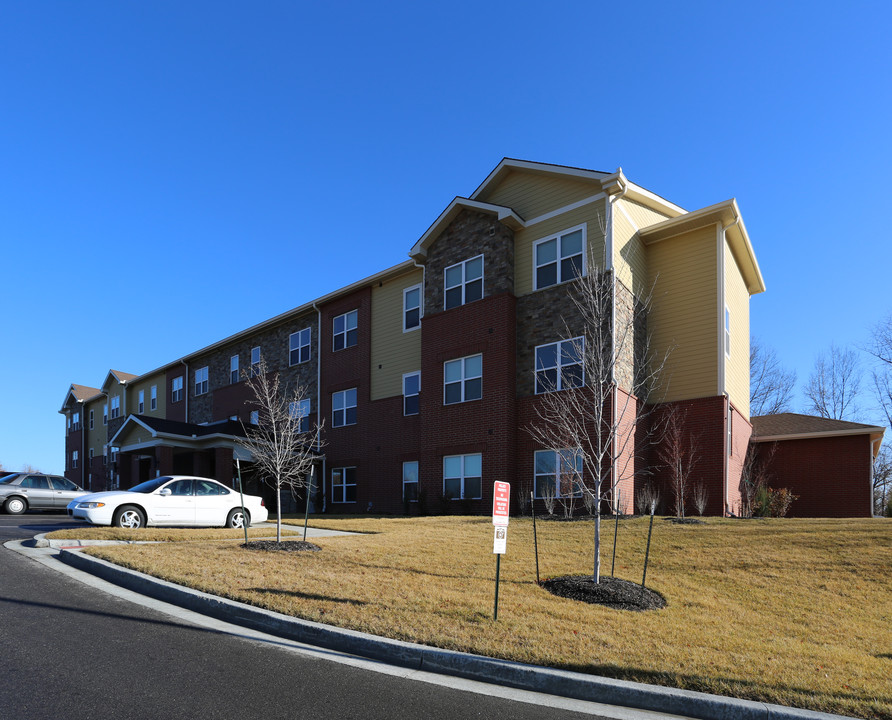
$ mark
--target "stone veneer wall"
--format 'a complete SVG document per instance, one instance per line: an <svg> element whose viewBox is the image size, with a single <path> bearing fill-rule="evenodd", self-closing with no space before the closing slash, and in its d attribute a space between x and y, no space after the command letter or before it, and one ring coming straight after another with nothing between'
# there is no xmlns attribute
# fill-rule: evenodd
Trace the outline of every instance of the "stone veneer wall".
<svg viewBox="0 0 892 720"><path fill-rule="evenodd" d="M479 255L484 254L484 280L483 297L489 297L506 292L513 293L514 261L514 232L492 216L464 209L435 241L429 250L426 264L424 298L425 317L444 310L444 272L447 267Z"/></svg>

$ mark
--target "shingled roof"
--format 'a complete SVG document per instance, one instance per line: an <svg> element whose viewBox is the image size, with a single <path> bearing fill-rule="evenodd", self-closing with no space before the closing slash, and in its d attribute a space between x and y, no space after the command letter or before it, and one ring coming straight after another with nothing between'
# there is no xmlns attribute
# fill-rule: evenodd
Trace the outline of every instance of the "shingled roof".
<svg viewBox="0 0 892 720"><path fill-rule="evenodd" d="M753 429L753 440L759 442L771 440L865 434L882 436L886 428L877 426L793 413L783 413L779 414L760 416L751 418Z"/></svg>

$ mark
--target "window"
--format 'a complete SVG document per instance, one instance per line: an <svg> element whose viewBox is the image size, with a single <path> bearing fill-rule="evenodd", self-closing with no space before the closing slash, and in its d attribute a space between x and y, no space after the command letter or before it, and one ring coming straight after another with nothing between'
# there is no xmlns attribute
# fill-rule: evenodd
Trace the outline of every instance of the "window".
<svg viewBox="0 0 892 720"><path fill-rule="evenodd" d="M107 447L103 447L103 465L107 465L108 463L108 452Z"/></svg>
<svg viewBox="0 0 892 720"><path fill-rule="evenodd" d="M451 404L481 399L482 395L482 355L478 354L444 363L444 404Z"/></svg>
<svg viewBox="0 0 892 720"><path fill-rule="evenodd" d="M483 254L446 268L444 274L444 309L449 309L481 299L483 295Z"/></svg>
<svg viewBox="0 0 892 720"><path fill-rule="evenodd" d="M332 427L338 427L356 424L357 400L357 390L355 388L338 392L332 394Z"/></svg>
<svg viewBox="0 0 892 720"><path fill-rule="evenodd" d="M94 410L91 409L89 412L89 429L92 430L94 429Z"/></svg>
<svg viewBox="0 0 892 720"><path fill-rule="evenodd" d="M535 392L538 394L577 387L584 385L584 376L582 360L584 349L584 337L579 337L568 340L560 341L536 347L535 354Z"/></svg>
<svg viewBox="0 0 892 720"><path fill-rule="evenodd" d="M444 457L444 495L453 499L480 499L482 495L482 454L474 454L450 456Z"/></svg>
<svg viewBox="0 0 892 720"><path fill-rule="evenodd" d="M289 364L293 366L297 364L306 362L310 360L311 328L306 328L298 332L290 334L290 347Z"/></svg>
<svg viewBox="0 0 892 720"><path fill-rule="evenodd" d="M205 394L208 392L208 365L195 371L194 378L194 395L197 396Z"/></svg>
<svg viewBox="0 0 892 720"><path fill-rule="evenodd" d="M183 378L184 377L180 376L173 379L172 384L171 402L177 402L183 399Z"/></svg>
<svg viewBox="0 0 892 720"><path fill-rule="evenodd" d="M579 497L582 493L582 454L578 449L536 450L534 458L534 489L536 498L554 497L558 498L567 497Z"/></svg>
<svg viewBox="0 0 892 720"><path fill-rule="evenodd" d="M95 449L91 448L89 450L89 459L92 463L92 461L94 457L94 450Z"/></svg>
<svg viewBox="0 0 892 720"><path fill-rule="evenodd" d="M405 289L403 292L403 332L414 330L420 327L420 322L422 315L422 287L420 284Z"/></svg>
<svg viewBox="0 0 892 720"><path fill-rule="evenodd" d="M153 385L150 389L150 410L157 410L157 386Z"/></svg>
<svg viewBox="0 0 892 720"><path fill-rule="evenodd" d="M730 310L726 305L725 309L724 324L724 337L725 353L728 358L731 354L731 343L730 320Z"/></svg>
<svg viewBox="0 0 892 720"><path fill-rule="evenodd" d="M252 378L259 374L260 365L261 361L261 349L259 345L251 349L251 365L250 372Z"/></svg>
<svg viewBox="0 0 892 720"><path fill-rule="evenodd" d="M358 329L358 311L354 310L334 318L333 323L333 352L357 345Z"/></svg>
<svg viewBox="0 0 892 720"><path fill-rule="evenodd" d="M255 425L259 425L259 411L251 411L250 413L249 420L250 424Z"/></svg>
<svg viewBox="0 0 892 720"><path fill-rule="evenodd" d="M585 274L586 268L584 256L585 244L585 226L579 226L563 233L538 241L534 245L534 287L540 289L568 281Z"/></svg>
<svg viewBox="0 0 892 720"><path fill-rule="evenodd" d="M115 396L111 398L111 419L115 419L120 417L120 396Z"/></svg>
<svg viewBox="0 0 892 720"><path fill-rule="evenodd" d="M106 403L103 407L103 425L107 425L108 419L108 404Z"/></svg>
<svg viewBox="0 0 892 720"><path fill-rule="evenodd" d="M71 424L72 422L71 429L74 431L80 430L80 413L75 411L72 415Z"/></svg>
<svg viewBox="0 0 892 720"><path fill-rule="evenodd" d="M418 499L418 461L403 462L402 481L403 479L403 502L416 502Z"/></svg>
<svg viewBox="0 0 892 720"><path fill-rule="evenodd" d="M332 503L347 503L356 501L356 467L332 468Z"/></svg>
<svg viewBox="0 0 892 720"><path fill-rule="evenodd" d="M291 417L298 420L298 432L308 432L310 428L310 422L311 402L309 397L289 404L289 412Z"/></svg>
<svg viewBox="0 0 892 720"><path fill-rule="evenodd" d="M138 395L138 413L140 414L144 413L145 407L145 394L144 390L139 390Z"/></svg>
<svg viewBox="0 0 892 720"><path fill-rule="evenodd" d="M232 355L230 361L230 383L233 384L239 382L239 355Z"/></svg>
<svg viewBox="0 0 892 720"><path fill-rule="evenodd" d="M76 450L72 452L72 460L71 467L75 469L79 466L78 465L79 451Z"/></svg>
<svg viewBox="0 0 892 720"><path fill-rule="evenodd" d="M403 375L403 388L404 410L404 416L419 414L420 375L420 372L414 372Z"/></svg>

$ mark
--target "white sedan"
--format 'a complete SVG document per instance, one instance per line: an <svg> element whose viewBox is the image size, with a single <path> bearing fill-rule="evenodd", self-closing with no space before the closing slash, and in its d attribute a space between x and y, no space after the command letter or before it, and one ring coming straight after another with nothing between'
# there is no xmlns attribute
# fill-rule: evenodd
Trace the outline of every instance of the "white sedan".
<svg viewBox="0 0 892 720"><path fill-rule="evenodd" d="M107 491L80 496L67 505L69 516L98 525L112 525L124 528L137 528L149 525L164 526L219 526L242 528L247 518L247 524L265 522L269 515L261 497L244 494L244 517L239 493L212 479L184 476L163 476L140 484L124 491Z"/></svg>

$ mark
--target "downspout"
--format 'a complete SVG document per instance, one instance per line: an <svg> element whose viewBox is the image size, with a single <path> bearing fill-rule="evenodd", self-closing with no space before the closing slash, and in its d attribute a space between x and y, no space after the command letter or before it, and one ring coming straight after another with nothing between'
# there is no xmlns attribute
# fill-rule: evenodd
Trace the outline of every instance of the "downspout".
<svg viewBox="0 0 892 720"><path fill-rule="evenodd" d="M725 320L726 296L725 279L726 233L728 229L739 224L739 217L735 217L734 221L726 225L718 224L717 229L717 249L718 261L717 282L719 289L719 337L718 392L724 399L724 426L723 491L723 515L729 515L728 496L728 486L730 465L729 460L731 452L731 441L730 434L732 430L730 423L732 410L729 396L726 385Z"/></svg>
<svg viewBox="0 0 892 720"><path fill-rule="evenodd" d="M316 301L313 301L312 306L317 313L317 378L316 382L317 400L317 429L321 421L321 338L322 330L321 309L317 306ZM325 480L327 471L326 464L326 458L323 456L322 463L321 481L322 499L322 507L321 512L325 512L327 501L325 489ZM321 450L321 437L317 436L316 450L318 455Z"/></svg>
<svg viewBox="0 0 892 720"><path fill-rule="evenodd" d="M82 438L81 451L81 487L85 487L86 474L84 472L87 461L86 444L87 420L86 415L86 407L84 401L80 401L81 411L81 434Z"/></svg>
<svg viewBox="0 0 892 720"><path fill-rule="evenodd" d="M185 406L185 418L184 420L187 424L189 420L188 403L188 397L189 375L189 367L185 360L180 361L185 367L185 373L184 377L183 390Z"/></svg>
<svg viewBox="0 0 892 720"><path fill-rule="evenodd" d="M616 300L616 280L613 256L614 249L613 236L613 220L614 210L613 205L627 193L629 186L622 182L622 171L620 166L617 171L622 189L618 194L607 198L607 224L605 232L605 254L607 259L606 268L611 274L611 344L613 356L611 364L611 382L613 389L611 400L612 423L617 423L618 405L617 389L618 385L615 372L617 360L615 342ZM611 464L611 503L614 509L614 513L618 514L615 489L618 482L616 464L615 462ZM616 434L614 433L613 442L616 443Z"/></svg>
<svg viewBox="0 0 892 720"><path fill-rule="evenodd" d="M110 448L108 434L108 430L109 410L107 410L110 398L108 393L100 390L106 401L103 408L105 422L104 424L106 436L103 443L104 459L103 463L106 485L106 490L111 489L110 484L113 479L113 471L111 477L109 476L110 470Z"/></svg>

